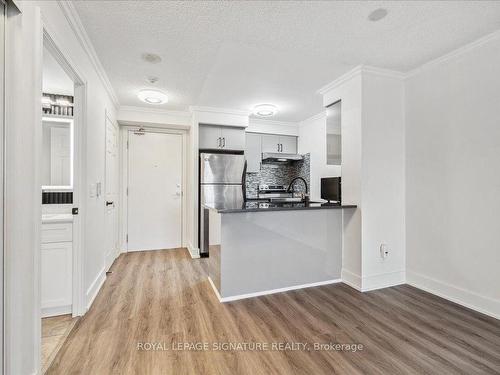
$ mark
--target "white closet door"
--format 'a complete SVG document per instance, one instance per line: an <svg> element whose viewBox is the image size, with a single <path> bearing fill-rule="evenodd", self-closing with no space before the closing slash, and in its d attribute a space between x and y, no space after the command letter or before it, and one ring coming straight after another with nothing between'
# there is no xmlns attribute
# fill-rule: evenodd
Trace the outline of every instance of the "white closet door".
<svg viewBox="0 0 500 375"><path fill-rule="evenodd" d="M182 201L182 135L148 132L139 134L130 131L129 136L128 171L129 186L128 197L128 251L167 249L181 247L182 227L181 205Z"/></svg>

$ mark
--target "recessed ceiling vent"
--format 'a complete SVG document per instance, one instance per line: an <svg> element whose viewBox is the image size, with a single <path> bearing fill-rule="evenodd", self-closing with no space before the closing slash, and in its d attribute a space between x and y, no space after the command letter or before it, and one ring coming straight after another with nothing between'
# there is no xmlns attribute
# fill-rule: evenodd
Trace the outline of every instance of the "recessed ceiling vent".
<svg viewBox="0 0 500 375"><path fill-rule="evenodd" d="M152 53L145 53L141 56L144 61L145 61L152 64L156 64L162 61L161 57L159 55Z"/></svg>
<svg viewBox="0 0 500 375"><path fill-rule="evenodd" d="M383 8L379 8L373 11L368 15L368 19L371 21L376 22L386 17L388 13L389 12L385 9Z"/></svg>

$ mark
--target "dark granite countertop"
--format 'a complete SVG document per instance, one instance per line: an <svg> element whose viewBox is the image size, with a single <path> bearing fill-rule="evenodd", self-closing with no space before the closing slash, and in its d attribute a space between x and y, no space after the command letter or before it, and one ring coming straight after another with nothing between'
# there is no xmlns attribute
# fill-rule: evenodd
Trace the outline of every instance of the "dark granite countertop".
<svg viewBox="0 0 500 375"><path fill-rule="evenodd" d="M234 213L257 212L279 211L296 210L306 210L329 209L343 209L356 208L356 205L342 205L308 201L310 202L288 202L272 203L254 200L250 200L241 205L237 206L229 204L203 204L205 208L214 210L220 213Z"/></svg>

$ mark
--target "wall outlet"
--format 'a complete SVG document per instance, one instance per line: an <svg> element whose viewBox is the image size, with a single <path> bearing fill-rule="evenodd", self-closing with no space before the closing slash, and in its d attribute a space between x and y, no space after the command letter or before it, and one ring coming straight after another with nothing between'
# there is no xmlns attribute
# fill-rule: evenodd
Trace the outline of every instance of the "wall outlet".
<svg viewBox="0 0 500 375"><path fill-rule="evenodd" d="M380 255L382 259L383 259L387 258L389 254L389 250L388 245L383 243L383 244L380 245Z"/></svg>

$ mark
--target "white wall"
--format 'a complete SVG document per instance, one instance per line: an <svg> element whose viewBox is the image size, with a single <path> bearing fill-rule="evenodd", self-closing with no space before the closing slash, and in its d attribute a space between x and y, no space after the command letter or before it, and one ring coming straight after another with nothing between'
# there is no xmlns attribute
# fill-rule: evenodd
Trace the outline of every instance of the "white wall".
<svg viewBox="0 0 500 375"><path fill-rule="evenodd" d="M167 125L172 128L188 129L191 125L191 112L174 111L158 110L139 107L121 106L118 111L117 118L118 122L122 125L133 125L153 127L164 127Z"/></svg>
<svg viewBox="0 0 500 375"><path fill-rule="evenodd" d="M424 67L407 79L406 90L406 217L407 279L409 283L489 314L500 318L500 172L500 124L499 120L500 86L500 33L497 33Z"/></svg>
<svg viewBox="0 0 500 375"><path fill-rule="evenodd" d="M404 82L398 74L394 77L368 69L363 72L362 91L362 178L362 263L363 289L365 290L405 283L405 278L405 143ZM384 243L388 246L389 256L384 259L380 256L380 245Z"/></svg>
<svg viewBox="0 0 500 375"><path fill-rule="evenodd" d="M347 74L319 91L323 94L323 103L325 107L341 99L342 161L341 171L342 179L342 204L354 204L359 207L355 210L344 210L343 215L343 252L342 277L343 281L356 288L361 290L362 264L362 238L361 234L363 213L361 189L361 169L362 105L362 80L360 72L355 74ZM312 152L323 145L322 153L318 157L322 158L322 168L326 168L326 118L316 123L316 130L320 129L321 133L312 132L308 134L315 133L317 138L319 133L321 139L314 138L309 144L308 148L304 146L307 138L300 139L306 134L303 130L308 128L301 123L301 131L299 141L301 152L305 152L309 148ZM311 182L314 176L311 172Z"/></svg>
<svg viewBox="0 0 500 375"><path fill-rule="evenodd" d="M326 122L326 112L322 112L314 116L299 123L298 130L298 150L300 154L310 153L310 195L312 200L321 200L320 185L322 177L332 177L341 176L341 167L334 165L327 165L327 159Z"/></svg>
<svg viewBox="0 0 500 375"><path fill-rule="evenodd" d="M39 287L37 262L39 255L41 208L41 190L40 167L42 138L41 140L42 24L39 17L58 47L87 84L87 104L85 133L86 137L84 166L86 166L85 185L104 181L105 112L114 120L116 112L113 102L102 80L97 73L91 60L83 48L57 2L49 1L24 1L22 5L23 14L8 19L9 48L8 52L7 93L7 144L6 235L6 259L11 262L6 265L6 294L8 309L6 313L6 327L7 373L23 375L33 373L39 369L39 355L40 321L36 318L40 303L34 299L35 291ZM81 212L84 218L84 287L87 303L91 301L104 278L104 198L89 198L87 189L83 194L86 203Z"/></svg>
<svg viewBox="0 0 500 375"><path fill-rule="evenodd" d="M293 122L287 122L267 120L258 119L254 118L250 118L248 126L246 129L247 132L284 135L299 136L299 123Z"/></svg>
<svg viewBox="0 0 500 375"><path fill-rule="evenodd" d="M35 290L40 287L36 280L39 275L37 264L39 258L41 215L41 177L36 162L41 158L41 115L42 27L39 11L23 3L23 14L15 14L10 5L7 23L6 64L6 130L5 233L5 362L6 374L26 375L35 373L40 361L38 349L40 340L41 322L36 317L36 310L40 304L35 298Z"/></svg>
<svg viewBox="0 0 500 375"><path fill-rule="evenodd" d="M370 67L361 66L354 69L319 91L323 94L323 102L326 106L341 99L342 167L342 200L344 204L355 204L359 207L354 211L344 210L344 234L342 279L356 288L364 291L399 284L405 282L405 238L404 215L405 208L404 193L404 128L404 87L402 76L398 73ZM324 168L326 164L326 120L316 119L315 138L307 133L310 124L301 124L301 152L318 149L324 159L321 164ZM389 257L384 260L380 255L379 247L382 243L387 244L390 252Z"/></svg>

